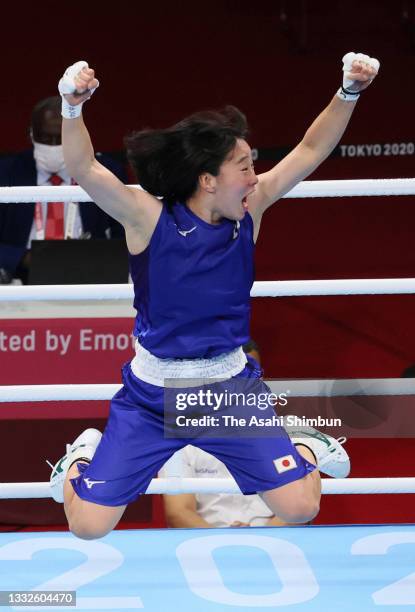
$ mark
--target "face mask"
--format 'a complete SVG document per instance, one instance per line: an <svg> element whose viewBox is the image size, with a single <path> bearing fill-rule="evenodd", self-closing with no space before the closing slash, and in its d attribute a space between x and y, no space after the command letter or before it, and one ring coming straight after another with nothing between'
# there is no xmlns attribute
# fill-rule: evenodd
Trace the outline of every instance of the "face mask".
<svg viewBox="0 0 415 612"><path fill-rule="evenodd" d="M33 152L37 167L38 170L42 170L51 173L58 173L64 170L65 165L64 161L62 145L47 145L35 142L33 142L34 150Z"/></svg>

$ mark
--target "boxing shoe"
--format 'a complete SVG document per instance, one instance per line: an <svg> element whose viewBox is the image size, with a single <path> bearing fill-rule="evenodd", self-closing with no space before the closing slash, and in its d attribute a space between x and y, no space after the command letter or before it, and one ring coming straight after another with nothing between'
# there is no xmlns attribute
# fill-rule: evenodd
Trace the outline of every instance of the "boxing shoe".
<svg viewBox="0 0 415 612"><path fill-rule="evenodd" d="M89 462L92 458L101 439L102 435L98 430L90 428L86 430L78 436L72 445L67 444L66 453L54 466L47 461L52 469L50 480L50 488L53 499L59 503L63 503L64 499L63 491L66 475L71 465L78 460L84 460Z"/></svg>
<svg viewBox="0 0 415 612"><path fill-rule="evenodd" d="M300 420L292 415L284 416L284 427L289 436L294 444L300 444L309 448L316 457L318 470L334 478L346 478L350 472L350 460L348 455L343 446L346 441L346 437L335 438L310 426L298 425L294 422ZM292 426L290 422L294 423Z"/></svg>

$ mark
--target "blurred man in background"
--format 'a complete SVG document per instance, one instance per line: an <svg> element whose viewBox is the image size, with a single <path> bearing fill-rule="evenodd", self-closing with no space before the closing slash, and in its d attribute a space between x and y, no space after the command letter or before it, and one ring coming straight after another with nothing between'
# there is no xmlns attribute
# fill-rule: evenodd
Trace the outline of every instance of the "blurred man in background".
<svg viewBox="0 0 415 612"><path fill-rule="evenodd" d="M56 202L45 203L0 204L0 284L8 284L16 277L26 284L30 265L30 248L32 240L96 238L122 238L124 234L123 227L92 203ZM61 96L45 98L36 104L32 112L30 130L30 137L33 145L31 149L0 159L0 186L69 185L75 184L65 168L61 142ZM97 158L123 181L127 183L127 176L122 166L106 155L98 153Z"/></svg>

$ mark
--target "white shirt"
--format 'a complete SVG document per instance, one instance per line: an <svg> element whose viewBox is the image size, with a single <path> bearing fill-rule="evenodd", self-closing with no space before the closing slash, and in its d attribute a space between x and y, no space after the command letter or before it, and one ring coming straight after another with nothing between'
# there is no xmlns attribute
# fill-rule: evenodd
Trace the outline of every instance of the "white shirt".
<svg viewBox="0 0 415 612"><path fill-rule="evenodd" d="M196 511L203 519L215 527L227 527L236 521L257 526L264 526L273 513L258 495L204 494L195 494L197 506ZM232 478L231 474L223 463L213 456L194 446L189 445L174 454L172 458L165 464L159 473L160 477L178 476L186 478Z"/></svg>
<svg viewBox="0 0 415 612"><path fill-rule="evenodd" d="M78 238L83 234L82 222L78 204L76 204L75 217L73 224L73 233L72 238ZM43 170L37 170L37 185L39 186L50 185L49 179L51 174ZM30 248L31 241L37 239L36 224L35 217L34 219L26 248ZM71 185L71 178L65 169L57 174L63 179L62 185ZM43 229L46 225L47 211L47 203L42 201L41 206L42 211ZM68 218L69 202L64 202L64 227L66 232Z"/></svg>

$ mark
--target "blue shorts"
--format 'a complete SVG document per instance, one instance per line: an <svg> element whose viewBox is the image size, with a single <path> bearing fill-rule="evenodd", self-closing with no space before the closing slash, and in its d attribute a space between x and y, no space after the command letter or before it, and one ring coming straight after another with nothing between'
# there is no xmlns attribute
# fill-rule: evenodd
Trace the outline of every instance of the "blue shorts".
<svg viewBox="0 0 415 612"><path fill-rule="evenodd" d="M107 506L123 506L135 500L146 491L150 482L173 453L190 443L213 455L225 464L244 494L252 494L273 489L302 478L314 470L315 466L304 459L298 452L282 427L275 427L275 436L262 437L260 433L244 437L235 436L224 438L203 437L199 438L166 438L164 434L164 389L141 381L132 372L127 363L122 370L124 387L112 398L109 418L101 441L90 464L79 464L80 476L71 480L75 493L84 500ZM245 368L235 378L260 378L261 372L255 360L249 360ZM265 383L260 383L267 390Z"/></svg>

